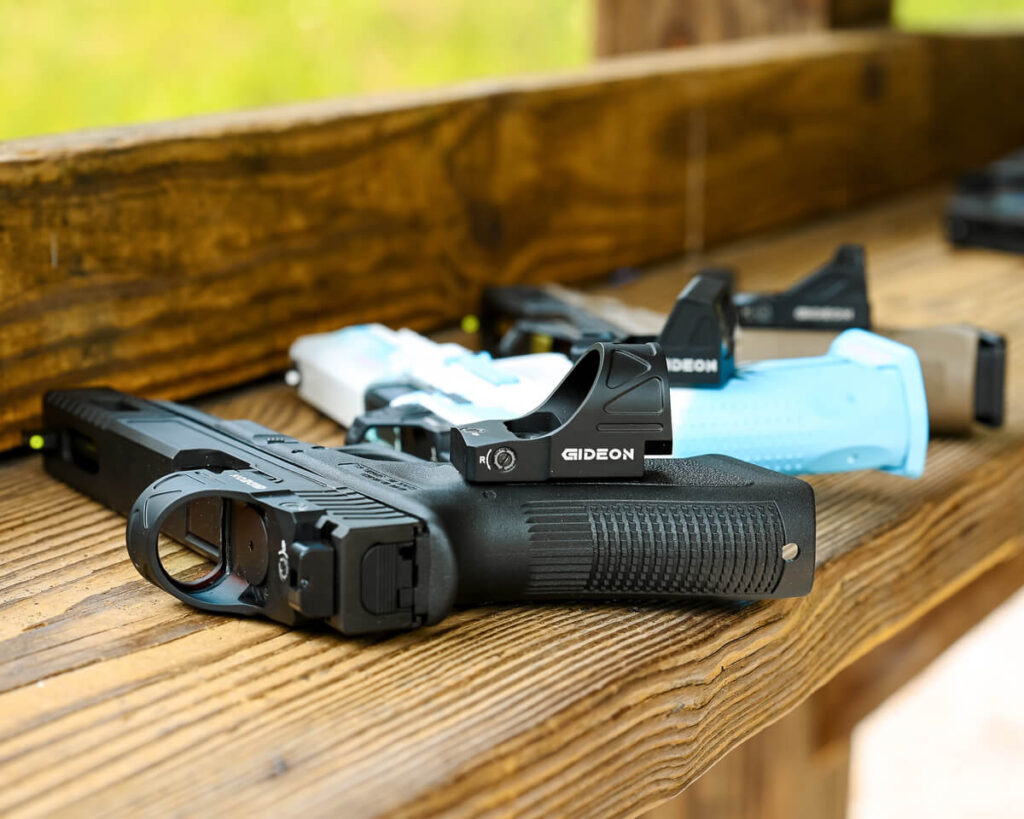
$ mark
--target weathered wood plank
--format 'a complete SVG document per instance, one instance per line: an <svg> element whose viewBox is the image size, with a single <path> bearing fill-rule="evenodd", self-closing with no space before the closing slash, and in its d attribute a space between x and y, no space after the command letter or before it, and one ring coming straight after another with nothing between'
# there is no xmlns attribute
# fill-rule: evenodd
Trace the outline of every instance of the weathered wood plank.
<svg viewBox="0 0 1024 819"><path fill-rule="evenodd" d="M291 631L269 623L203 615L189 610L140 579L124 557L123 520L47 478L34 460L14 459L0 465L0 754L0 813L32 816L60 810L135 815L159 795L161 810L238 813L266 803L317 814L476 815L492 810L527 815L634 813L672 796L735 747L804 701L836 674L992 570L1021 560L1024 525L1024 359L1011 355L1009 426L1003 431L932 442L925 477L917 482L876 474L818 477L820 570L810 597L741 607L659 605L630 608L595 605L481 607L460 612L435 628L379 640L349 640L327 631ZM742 285L777 284L828 254L837 236L866 241L879 320L909 323L971 318L1008 334L1012 346L1024 344L1024 262L1018 257L981 251L951 252L937 233L936 196L931 195L809 230L728 249L721 254L742 270ZM211 405L222 415L251 417L301 437L336 443L338 431L278 386L266 386ZM620 291L652 307L662 291L674 295L683 275L668 269Z"/></svg>
<svg viewBox="0 0 1024 819"><path fill-rule="evenodd" d="M851 735L858 723L925 668L955 642L1024 585L1024 545L1015 558L992 569L893 637L850 665L798 707L729 753L682 793L646 814L643 819L699 819L708 815L723 819L774 817L842 817L846 815Z"/></svg>
<svg viewBox="0 0 1024 819"><path fill-rule="evenodd" d="M887 25L891 16L891 0L596 0L596 53L600 58L726 41L743 38L842 28Z"/></svg>
<svg viewBox="0 0 1024 819"><path fill-rule="evenodd" d="M603 57L690 46L750 37L824 30L829 27L829 0L596 0L596 54Z"/></svg>
<svg viewBox="0 0 1024 819"><path fill-rule="evenodd" d="M913 625L853 664L811 697L805 706L813 711L817 734L814 745L823 750L843 746L858 723L924 670L948 648L1024 586L1024 547L1017 557L988 572L952 597L947 604L934 609Z"/></svg>
<svg viewBox="0 0 1024 819"><path fill-rule="evenodd" d="M752 41L604 63L566 76L482 83L451 91L300 106L0 144L0 450L12 446L37 413L44 389L99 381L155 396L192 396L283 368L289 342L299 334L369 319L428 328L472 308L482 284L523 280L572 281L845 207L989 158L1024 140L1024 35L940 39L874 31Z"/></svg>
<svg viewBox="0 0 1024 819"><path fill-rule="evenodd" d="M808 703L804 703L733 750L682 793L644 815L644 819L833 819L846 817L850 753L849 736L824 750L817 745L818 714Z"/></svg>

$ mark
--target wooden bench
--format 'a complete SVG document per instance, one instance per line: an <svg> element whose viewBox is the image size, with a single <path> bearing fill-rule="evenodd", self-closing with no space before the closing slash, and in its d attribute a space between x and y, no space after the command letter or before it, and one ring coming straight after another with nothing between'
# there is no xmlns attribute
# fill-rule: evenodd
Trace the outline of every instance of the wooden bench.
<svg viewBox="0 0 1024 819"><path fill-rule="evenodd" d="M1024 582L1024 367L1014 352L1024 341L1024 258L989 251L951 251L940 231L946 188L930 189L799 227L792 224L934 179L1024 142L1024 110L1004 104L1023 84L1024 40L1013 37L929 38L874 32L733 45L612 62L575 77L520 81L396 102L320 106L0 146L2 443L11 446L50 385L105 381L153 395L185 396L280 370L294 334L365 318L426 326L459 316L485 281L573 280L779 225L783 231L714 248L710 258L739 268L741 289L781 287L826 258L839 241L864 242L878 323L906 325L966 319L1005 333L1011 345L1007 428L931 442L925 476L917 482L872 473L817 477L819 569L810 597L748 605L528 605L470 608L427 630L370 640L195 612L141 580L125 556L123 519L47 477L34 457L15 452L0 462L0 807L4 814L181 812L429 815L638 813L659 805L712 769L664 813L801 816L842 815L850 730L864 715ZM339 445L342 431L303 404L276 378L202 401L213 413L251 419L304 439ZM635 304L664 308L699 260L690 256L652 271L614 292ZM990 77L962 72L968 54Z"/></svg>
<svg viewBox="0 0 1024 819"><path fill-rule="evenodd" d="M869 473L817 478L820 568L810 597L741 607L702 605L492 607L466 610L430 629L379 640L347 640L327 631L293 631L270 623L210 616L187 609L140 578L125 557L122 519L46 476L34 458L10 459L0 470L0 657L0 768L4 780L0 809L135 811L157 797L163 809L223 810L274 801L292 811L427 814L441 809L469 816L492 808L537 815L630 811L657 804L692 781L725 754L788 712L765 736L789 733L756 757L804 787L839 775L853 725L888 693L1024 582L1024 422L1020 357L1011 357L1008 429L931 443L926 474L919 482ZM911 324L973 317L1024 345L1024 260L992 252L950 252L938 230L942 194L932 193L715 254L743 270L740 285L755 287L806 270L842 238L866 241L879 322ZM223 416L249 417L302 438L340 444L339 430L299 402L289 389L273 382L205 403ZM671 268L644 278L624 290L637 304L660 305L678 289L681 273Z"/></svg>

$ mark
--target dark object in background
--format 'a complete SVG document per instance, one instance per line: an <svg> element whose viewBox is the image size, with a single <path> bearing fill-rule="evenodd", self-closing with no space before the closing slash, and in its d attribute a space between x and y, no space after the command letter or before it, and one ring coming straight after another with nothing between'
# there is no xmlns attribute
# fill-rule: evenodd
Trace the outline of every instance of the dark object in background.
<svg viewBox="0 0 1024 819"><path fill-rule="evenodd" d="M1024 150L1020 150L981 169L961 176L947 210L947 232L951 243L960 246L975 246L1024 253Z"/></svg>
<svg viewBox="0 0 1024 819"><path fill-rule="evenodd" d="M485 288L480 313L481 348L499 357L546 351L560 352L575 361L595 342L638 343L657 342L665 352L671 386L720 386L733 376L735 369L734 338L737 319L733 304L731 275L717 270L696 274L679 294L658 335L631 333L612 321L569 303L541 288L522 286Z"/></svg>
<svg viewBox="0 0 1024 819"><path fill-rule="evenodd" d="M622 329L584 309L578 308L539 287L523 285L485 288L482 295L479 319L481 348L497 357L508 357L541 352L554 352L573 357L591 344L603 341L621 341L625 334Z"/></svg>
<svg viewBox="0 0 1024 819"><path fill-rule="evenodd" d="M320 620L347 634L375 633L436 623L457 603L559 599L754 599L806 595L814 581L814 492L806 482L722 456L648 460L642 478L482 485L468 482L451 463L426 462L376 445L334 449L307 444L247 421L224 421L187 406L139 399L109 389L53 391L44 398L45 432L37 434L49 473L128 517L127 544L132 561L145 578L182 601L206 611L263 616L290 625ZM197 578L172 575L161 554L161 533L210 558L212 568Z"/></svg>
<svg viewBox="0 0 1024 819"><path fill-rule="evenodd" d="M967 433L975 422L996 428L1004 421L1006 345L1003 335L966 324L904 329L872 328L863 247L851 244L839 246L832 259L784 292L734 295L731 321L740 325L729 359L740 362L824 355L840 331L853 328L869 329L915 349L923 371L932 432ZM631 310L614 307L605 296L595 299L583 294L568 294L581 303L569 305L553 294L540 289L535 304L527 287L503 296L501 288L486 295L490 305L489 321L492 325L511 327L516 336L535 348L544 346L543 340L532 340L550 326L560 333L559 347L574 348L580 344L584 333L572 324L573 315L588 315L586 327L600 320L606 327L619 328L619 338L629 338L637 328L631 326ZM718 279L731 285L733 274L727 269L702 269L692 281ZM532 319L545 311L562 316L557 325L545 325Z"/></svg>
<svg viewBox="0 0 1024 819"><path fill-rule="evenodd" d="M787 290L770 294L738 293L734 299L740 325L744 327L767 327L815 330L871 329L870 307L867 296L864 250L860 245L844 244L837 248L832 259Z"/></svg>
<svg viewBox="0 0 1024 819"><path fill-rule="evenodd" d="M737 345L738 359L787 358L821 355L840 331L853 326L868 329L911 347L917 353L924 377L931 429L943 432L968 432L973 422L995 427L1003 425L1005 385L1005 339L1001 335L966 324L944 325L926 328L880 329L871 327L863 248L857 245L840 245L831 261L785 291L768 295L737 295L738 313L742 330Z"/></svg>

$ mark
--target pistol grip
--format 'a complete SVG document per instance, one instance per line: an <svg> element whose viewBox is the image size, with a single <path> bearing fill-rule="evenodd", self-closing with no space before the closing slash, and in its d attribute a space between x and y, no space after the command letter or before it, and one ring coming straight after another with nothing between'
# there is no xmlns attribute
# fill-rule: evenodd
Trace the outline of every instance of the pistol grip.
<svg viewBox="0 0 1024 819"><path fill-rule="evenodd" d="M530 598L619 597L670 598L694 596L727 599L756 599L778 595L785 575L785 596L808 593L812 584L814 551L789 540L777 505L771 502L729 503L648 502L628 501L599 504L556 499L528 505L526 513L532 524L529 547L531 569L526 594Z"/></svg>
<svg viewBox="0 0 1024 819"><path fill-rule="evenodd" d="M928 414L921 368L912 349L863 330L847 330L834 341L827 356L760 362L744 367L721 390L681 389L672 391L674 442L673 454L679 457L707 452L718 452L792 475L877 469L915 478L923 471L928 438Z"/></svg>

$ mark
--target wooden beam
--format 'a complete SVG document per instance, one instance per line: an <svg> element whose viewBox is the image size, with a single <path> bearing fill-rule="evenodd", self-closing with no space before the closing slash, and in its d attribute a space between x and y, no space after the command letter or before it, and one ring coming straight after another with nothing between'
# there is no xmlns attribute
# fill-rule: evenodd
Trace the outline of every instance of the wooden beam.
<svg viewBox="0 0 1024 819"><path fill-rule="evenodd" d="M887 25L891 16L891 0L596 0L596 53L599 58L719 42L743 38L825 30L831 28L847 28Z"/></svg>
<svg viewBox="0 0 1024 819"><path fill-rule="evenodd" d="M893 0L830 0L828 7L829 25L833 28L848 28L889 25L892 17Z"/></svg>
<svg viewBox="0 0 1024 819"><path fill-rule="evenodd" d="M961 35L936 35L929 38L932 107L935 114L932 119L930 144L935 146L934 162L945 171L964 168L964 158L996 154L1024 146L1024 133L1015 113L1023 109L1021 101L1024 97L1024 66L1020 49L1011 42L1017 38L990 38L978 33L965 33Z"/></svg>
<svg viewBox="0 0 1024 819"><path fill-rule="evenodd" d="M733 750L682 793L645 814L643 819L832 819L845 818L848 799L850 742L837 742L824 751L816 744L820 715L808 704L804 703Z"/></svg>
<svg viewBox="0 0 1024 819"><path fill-rule="evenodd" d="M603 57L720 42L742 38L823 30L829 27L829 0L596 0L596 56Z"/></svg>
<svg viewBox="0 0 1024 819"><path fill-rule="evenodd" d="M850 735L858 723L926 668L948 648L1024 586L1024 542L1018 556L983 575L952 597L946 605L934 609L915 623L847 668L814 695L805 706L815 713L814 722L817 727L815 746L820 749L841 748L848 743Z"/></svg>
<svg viewBox="0 0 1024 819"><path fill-rule="evenodd" d="M184 398L285 368L288 345L297 335L366 320L431 328L473 309L483 284L543 280L574 281L853 205L989 159L1024 140L1024 35L940 39L871 31L743 42L610 62L560 77L481 83L450 91L307 105L0 144L0 451L17 443L20 429L33 423L46 388L101 382L154 396Z"/></svg>

